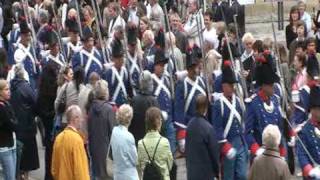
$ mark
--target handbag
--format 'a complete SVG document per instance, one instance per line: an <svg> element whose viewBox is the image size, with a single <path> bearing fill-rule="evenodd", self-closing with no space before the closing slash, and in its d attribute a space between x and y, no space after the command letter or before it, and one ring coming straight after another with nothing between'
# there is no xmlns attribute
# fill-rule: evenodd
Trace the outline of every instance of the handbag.
<svg viewBox="0 0 320 180"><path fill-rule="evenodd" d="M66 90L67 92L68 83L67 83L64 90L63 95L61 99L59 104L58 105L57 111L59 114L63 114L65 112L67 100L67 95Z"/></svg>

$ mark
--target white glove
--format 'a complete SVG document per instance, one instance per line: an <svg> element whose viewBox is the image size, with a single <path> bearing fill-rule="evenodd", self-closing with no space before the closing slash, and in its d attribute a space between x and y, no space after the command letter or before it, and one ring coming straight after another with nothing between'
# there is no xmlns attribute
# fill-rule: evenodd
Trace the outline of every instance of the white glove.
<svg viewBox="0 0 320 180"><path fill-rule="evenodd" d="M295 146L296 138L295 137L291 137L289 142L288 143L289 148L290 147L294 147Z"/></svg>
<svg viewBox="0 0 320 180"><path fill-rule="evenodd" d="M313 178L320 179L320 168L318 167L313 168L311 171L310 169L309 176Z"/></svg>
<svg viewBox="0 0 320 180"><path fill-rule="evenodd" d="M258 156L259 156L264 153L265 149L264 148L260 148L256 151L255 155Z"/></svg>
<svg viewBox="0 0 320 180"><path fill-rule="evenodd" d="M236 155L237 152L235 148L231 148L227 153L226 156L228 159L233 159Z"/></svg>
<svg viewBox="0 0 320 180"><path fill-rule="evenodd" d="M110 69L113 65L115 63L112 62L110 63L105 63L104 66L105 69Z"/></svg>
<svg viewBox="0 0 320 180"><path fill-rule="evenodd" d="M168 119L168 113L165 111L161 111L162 117L164 122L165 121Z"/></svg>
<svg viewBox="0 0 320 180"><path fill-rule="evenodd" d="M180 148L181 153L184 153L185 151L185 139L182 139L178 140L179 150Z"/></svg>

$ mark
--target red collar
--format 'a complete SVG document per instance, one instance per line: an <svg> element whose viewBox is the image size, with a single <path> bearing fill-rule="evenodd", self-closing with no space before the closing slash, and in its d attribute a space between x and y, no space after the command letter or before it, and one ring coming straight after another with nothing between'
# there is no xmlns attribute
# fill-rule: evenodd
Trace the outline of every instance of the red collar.
<svg viewBox="0 0 320 180"><path fill-rule="evenodd" d="M320 122L318 122L315 118L311 117L310 122L311 124L320 129Z"/></svg>
<svg viewBox="0 0 320 180"><path fill-rule="evenodd" d="M258 93L258 95L262 100L263 102L267 102L271 99L260 89Z"/></svg>

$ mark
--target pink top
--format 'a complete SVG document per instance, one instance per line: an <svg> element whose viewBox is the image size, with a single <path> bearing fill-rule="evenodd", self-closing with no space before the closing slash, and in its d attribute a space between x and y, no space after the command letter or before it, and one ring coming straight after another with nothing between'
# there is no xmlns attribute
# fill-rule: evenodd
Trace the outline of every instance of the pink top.
<svg viewBox="0 0 320 180"><path fill-rule="evenodd" d="M298 72L292 84L292 90L298 90L303 86L307 84L307 75L306 68L302 69L304 70Z"/></svg>

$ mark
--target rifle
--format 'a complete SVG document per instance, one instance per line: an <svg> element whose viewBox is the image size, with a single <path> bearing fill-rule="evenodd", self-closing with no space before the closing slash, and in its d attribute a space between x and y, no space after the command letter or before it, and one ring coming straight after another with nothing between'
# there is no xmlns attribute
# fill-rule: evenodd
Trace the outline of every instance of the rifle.
<svg viewBox="0 0 320 180"><path fill-rule="evenodd" d="M81 37L83 37L83 33L82 28L80 16L80 10L78 2L78 0L74 0L75 2L76 9L77 13L77 21L79 26L80 36Z"/></svg>
<svg viewBox="0 0 320 180"><path fill-rule="evenodd" d="M94 0L91 0L91 2L96 18L97 16L96 22L97 23L95 23L97 27L95 28L97 28L98 38L99 38L100 44L102 47L102 54L104 63L108 62L106 55L106 50L105 52L106 48L105 50L106 44L105 46L104 42L102 38L102 35L100 27L101 22L100 24L99 16L96 14L100 14L97 10L96 5Z"/></svg>
<svg viewBox="0 0 320 180"><path fill-rule="evenodd" d="M57 15L54 8L54 5L55 4L51 3L51 7L53 12L54 17L56 21L55 20L57 28L57 29L56 33L58 37L58 42L60 47L60 51L61 50L64 57L65 61L69 61L67 60L67 56L63 48L62 42L62 38L59 28L59 22L58 24L59 18L58 20Z"/></svg>
<svg viewBox="0 0 320 180"><path fill-rule="evenodd" d="M233 17L234 22L236 31L236 35L238 43L238 51L240 55L241 53L241 48L240 46L241 42L239 36L239 29L237 23L237 18L236 20L237 15L236 13ZM243 85L244 97L244 98L248 98L248 94L247 87L246 79L242 76L240 75L241 84ZM244 69L242 60L240 58L239 60L240 68L240 72L243 72Z"/></svg>
<svg viewBox="0 0 320 180"><path fill-rule="evenodd" d="M168 34L170 43L170 47L172 54L171 53L174 63L174 70L175 68L177 72L177 64L174 52L174 50L171 37L171 29L169 21L169 19L167 11L166 5L168 1L165 1L163 9L164 9L165 19L165 20L167 24L168 30ZM169 75L170 81L171 91L172 99L174 99L175 95L175 81L173 77Z"/></svg>

